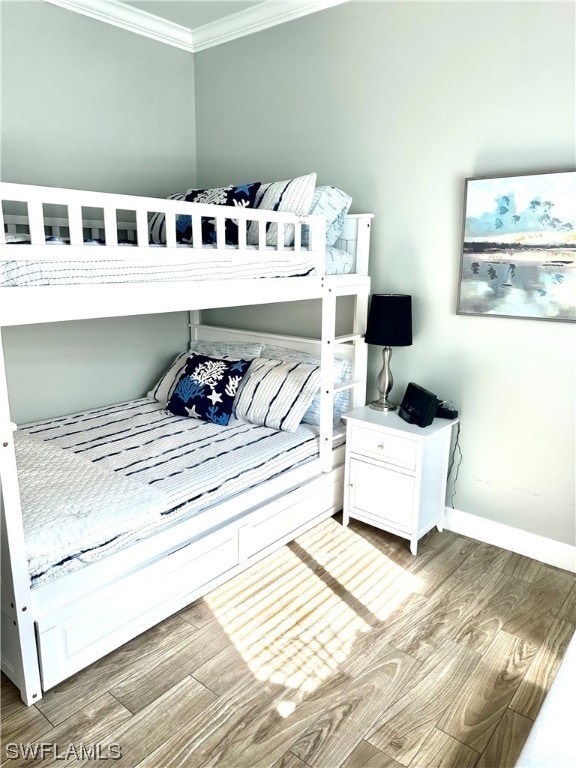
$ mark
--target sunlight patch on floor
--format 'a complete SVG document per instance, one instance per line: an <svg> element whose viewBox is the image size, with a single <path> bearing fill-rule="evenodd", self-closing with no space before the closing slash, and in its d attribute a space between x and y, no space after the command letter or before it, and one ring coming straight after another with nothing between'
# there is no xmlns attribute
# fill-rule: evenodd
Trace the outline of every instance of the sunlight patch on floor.
<svg viewBox="0 0 576 768"><path fill-rule="evenodd" d="M297 542L322 566L357 600L380 621L385 620L412 592L418 592L421 587L421 580L397 564L362 537L349 528L344 528L333 520L329 520L325 526L318 526L300 537Z"/></svg>
<svg viewBox="0 0 576 768"><path fill-rule="evenodd" d="M303 694L313 691L349 656L353 643L359 635L370 630L371 626L386 619L410 594L418 590L419 580L404 570L359 535L329 519L211 593L204 599L257 680L274 683ZM282 716L288 716L295 705L284 701L277 709Z"/></svg>

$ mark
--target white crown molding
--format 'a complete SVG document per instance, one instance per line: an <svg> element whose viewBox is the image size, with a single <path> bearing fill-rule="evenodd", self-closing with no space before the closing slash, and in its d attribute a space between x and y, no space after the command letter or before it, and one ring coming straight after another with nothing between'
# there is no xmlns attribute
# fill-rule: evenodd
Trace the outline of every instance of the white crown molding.
<svg viewBox="0 0 576 768"><path fill-rule="evenodd" d="M350 0L269 0L192 30L193 47L195 53L233 40L301 17L306 15L348 2Z"/></svg>
<svg viewBox="0 0 576 768"><path fill-rule="evenodd" d="M197 28L193 30L116 0L45 0L43 1L120 28L193 53L299 18L305 15L347 2L350 0L269 0Z"/></svg>
<svg viewBox="0 0 576 768"><path fill-rule="evenodd" d="M192 40L192 33L190 29L149 13L128 5L118 0L45 0L43 1L120 28L193 53Z"/></svg>

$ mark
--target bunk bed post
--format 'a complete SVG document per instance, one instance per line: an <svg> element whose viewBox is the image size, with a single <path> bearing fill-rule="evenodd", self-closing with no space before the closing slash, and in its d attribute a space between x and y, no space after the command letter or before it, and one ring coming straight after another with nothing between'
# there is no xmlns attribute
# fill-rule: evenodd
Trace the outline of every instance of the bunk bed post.
<svg viewBox="0 0 576 768"><path fill-rule="evenodd" d="M324 292L321 300L322 312L321 337L321 369L320 392L320 456L321 468L323 472L330 472L333 466L333 422L334 388L335 329L336 315L336 295L332 288L327 286L324 281Z"/></svg>
<svg viewBox="0 0 576 768"><path fill-rule="evenodd" d="M4 218L4 212L2 204L0 200L0 245L6 245L6 234L5 236L6 231L10 231L5 223Z"/></svg>
<svg viewBox="0 0 576 768"><path fill-rule="evenodd" d="M25 546L17 469L13 438L16 426L11 423L2 339L2 329L0 329L0 503L2 522L1 550L2 554L1 573L1 597L2 629L1 668L19 689L24 702L29 705L39 700L42 696L30 585Z"/></svg>
<svg viewBox="0 0 576 768"><path fill-rule="evenodd" d="M353 342L352 379L357 382L352 390L352 396L350 404L350 409L360 407L366 403L367 391L367 346L364 339L366 331L369 295L366 291L355 295L353 298L354 303L353 316L353 330L354 340ZM362 372L361 378L358 377L358 372Z"/></svg>
<svg viewBox="0 0 576 768"><path fill-rule="evenodd" d="M360 274L368 274L369 245L372 214L363 214L357 216L356 247L356 271Z"/></svg>
<svg viewBox="0 0 576 768"><path fill-rule="evenodd" d="M189 318L188 327L189 325L189 349L191 349L192 342L196 341L198 338L198 328L201 323L201 310L189 310L188 314Z"/></svg>

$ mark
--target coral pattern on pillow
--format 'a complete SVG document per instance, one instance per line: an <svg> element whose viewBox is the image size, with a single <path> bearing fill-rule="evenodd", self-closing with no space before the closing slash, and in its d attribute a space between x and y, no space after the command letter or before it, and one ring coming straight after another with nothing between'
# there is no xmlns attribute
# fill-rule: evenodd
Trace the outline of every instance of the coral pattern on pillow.
<svg viewBox="0 0 576 768"><path fill-rule="evenodd" d="M185 193L184 198L187 202L202 203L235 207L254 207L257 193L260 187L260 181L243 185L209 189L190 189ZM192 243L192 224L190 216L181 215L176 218L177 239L179 242ZM214 244L216 240L215 220L202 218L202 237L203 243ZM238 226L236 220L226 219L225 229L226 244L238 244Z"/></svg>
<svg viewBox="0 0 576 768"><path fill-rule="evenodd" d="M255 207L256 196L261 186L260 182L254 182L242 185L229 185L225 187L208 189L190 189L183 193L176 193L166 199L217 205L225 205L233 207ZM149 232L150 242L156 244L166 244L166 231L165 214L156 212L149 220ZM190 216L183 214L176 217L176 242L188 244L192 243L192 222ZM202 242L209 245L216 242L215 219L202 218ZM238 244L238 230L237 223L229 218L226 222L226 244Z"/></svg>
<svg viewBox="0 0 576 768"><path fill-rule="evenodd" d="M147 397L161 403L165 408L178 382L186 364L187 359L191 352L219 359L239 359L250 360L255 357L259 357L265 345L249 342L195 340L190 343L190 350L180 353L171 364L167 371L163 374L155 386L147 393Z"/></svg>
<svg viewBox="0 0 576 768"><path fill-rule="evenodd" d="M191 354L187 359L184 370L168 402L167 409L172 414L200 419L224 426L228 424L234 406L234 402L239 386L247 372L251 361L243 360L228 360L213 358L198 354Z"/></svg>

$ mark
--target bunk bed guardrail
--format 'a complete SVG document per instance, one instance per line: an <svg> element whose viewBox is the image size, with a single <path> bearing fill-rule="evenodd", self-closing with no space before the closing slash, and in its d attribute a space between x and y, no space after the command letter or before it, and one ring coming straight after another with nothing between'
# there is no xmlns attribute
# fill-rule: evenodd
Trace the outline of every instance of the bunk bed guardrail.
<svg viewBox="0 0 576 768"><path fill-rule="evenodd" d="M123 238L143 249L160 245L150 242L149 220L153 214L163 214L165 218L166 248L176 248L178 244L177 220L179 216L190 217L191 231L191 245L196 249L211 248L242 251L249 245L258 252L265 252L270 250L269 227L276 226L278 236L274 238L274 250L283 252L287 240L294 251L306 250L319 254L323 252L325 241L325 222L322 216L297 214L245 207L236 207L139 196L37 186L3 182L0 186L1 201L0 245L9 245L11 259L29 258L20 250L12 248L6 234L28 234L31 246L45 246L46 236L67 237L71 246L84 246L87 238L102 239L107 247L107 252L98 258L129 258L125 251L118 253L115 249ZM203 234L203 224L214 221L215 243L206 243ZM231 249L226 234L229 221L237 227L237 242ZM42 255L44 259L59 260L63 256L56 250ZM257 224L258 237L248 238L248 227L253 222ZM323 274L323 259L319 258L316 267L318 274ZM304 246L302 241L305 226L309 239L309 246Z"/></svg>

